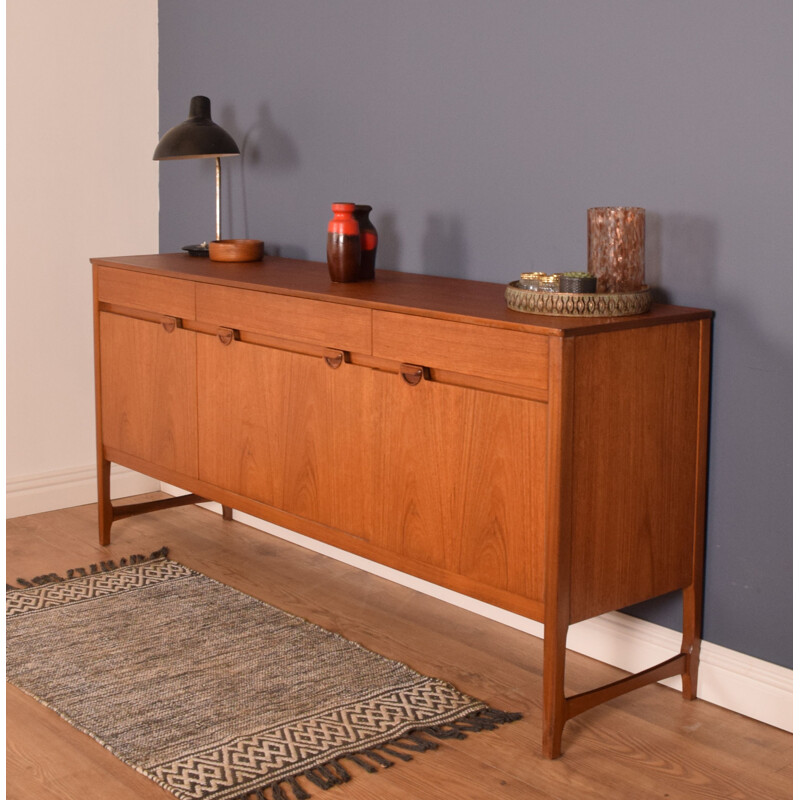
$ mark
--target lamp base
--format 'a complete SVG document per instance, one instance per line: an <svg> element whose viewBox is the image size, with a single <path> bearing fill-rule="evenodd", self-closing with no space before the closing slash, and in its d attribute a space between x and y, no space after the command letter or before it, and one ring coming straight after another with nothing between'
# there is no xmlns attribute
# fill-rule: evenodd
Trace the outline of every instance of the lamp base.
<svg viewBox="0 0 800 800"><path fill-rule="evenodd" d="M203 242L205 243L183 246L181 249L187 252L190 256L201 257L209 257L209 251L208 242Z"/></svg>

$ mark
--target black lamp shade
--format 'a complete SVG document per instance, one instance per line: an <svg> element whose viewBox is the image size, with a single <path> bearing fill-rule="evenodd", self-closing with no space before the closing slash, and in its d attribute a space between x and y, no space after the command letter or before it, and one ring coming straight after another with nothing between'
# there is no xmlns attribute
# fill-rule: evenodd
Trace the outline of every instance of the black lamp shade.
<svg viewBox="0 0 800 800"><path fill-rule="evenodd" d="M240 150L231 136L211 119L210 104L209 98L204 96L196 96L191 99L189 118L167 131L159 142L153 155L153 160L163 160L228 156L240 154Z"/></svg>

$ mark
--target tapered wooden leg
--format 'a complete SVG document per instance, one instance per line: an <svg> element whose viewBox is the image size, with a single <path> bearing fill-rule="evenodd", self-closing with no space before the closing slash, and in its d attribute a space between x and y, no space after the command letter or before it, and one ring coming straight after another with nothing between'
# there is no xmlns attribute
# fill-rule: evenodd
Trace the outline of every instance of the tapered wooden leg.
<svg viewBox="0 0 800 800"><path fill-rule="evenodd" d="M567 625L557 623L545 625L544 644L543 690L543 754L546 758L555 759L561 755L561 743L563 728L567 720L564 683L565 679L565 672Z"/></svg>
<svg viewBox="0 0 800 800"><path fill-rule="evenodd" d="M233 508L223 505L222 506L222 516L223 520L230 521L233 519Z"/></svg>
<svg viewBox="0 0 800 800"><path fill-rule="evenodd" d="M695 584L683 590L683 635L681 652L687 655L685 668L682 674L682 691L684 699L694 699L697 695L697 683L698 679L702 616L702 597Z"/></svg>
<svg viewBox="0 0 800 800"><path fill-rule="evenodd" d="M682 678L683 697L687 699L696 698L697 691L703 612L703 585L704 581L707 463L707 446L710 368L711 320L703 320L700 324L700 380L698 406L694 532L692 574L692 582L683 592L683 635L681 652L686 654L686 663Z"/></svg>
<svg viewBox="0 0 800 800"><path fill-rule="evenodd" d="M97 501L99 533L99 541L102 547L110 545L110 536L111 526L113 519L113 509L110 497L110 462L100 457L98 465L98 497Z"/></svg>
<svg viewBox="0 0 800 800"><path fill-rule="evenodd" d="M565 691L566 644L570 615L572 514L571 509L572 485L571 459L573 430L575 339L566 339L558 346L550 344L549 357L550 375L558 378L551 383L548 407L548 428L550 432L547 457L548 467L547 490L547 525L545 541L545 581L543 691L543 756L554 760L561 755L561 743L563 728L568 718Z"/></svg>

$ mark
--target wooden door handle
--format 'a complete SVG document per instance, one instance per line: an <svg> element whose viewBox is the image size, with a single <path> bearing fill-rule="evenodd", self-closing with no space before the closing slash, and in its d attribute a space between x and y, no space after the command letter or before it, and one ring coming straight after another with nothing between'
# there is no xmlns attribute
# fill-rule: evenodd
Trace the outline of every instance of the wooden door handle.
<svg viewBox="0 0 800 800"><path fill-rule="evenodd" d="M419 365L401 364L400 374L403 380L408 384L412 386L418 385L425 376L425 368Z"/></svg>
<svg viewBox="0 0 800 800"><path fill-rule="evenodd" d="M345 360L345 355L342 350L326 349L324 355L324 359L328 366L333 369L338 369Z"/></svg>
<svg viewBox="0 0 800 800"><path fill-rule="evenodd" d="M179 326L179 322L177 318L169 316L165 316L161 318L161 326L167 333L171 333Z"/></svg>
<svg viewBox="0 0 800 800"><path fill-rule="evenodd" d="M220 327L217 332L217 336L219 340L222 344L226 346L231 344L235 338L235 332L233 329L222 327Z"/></svg>

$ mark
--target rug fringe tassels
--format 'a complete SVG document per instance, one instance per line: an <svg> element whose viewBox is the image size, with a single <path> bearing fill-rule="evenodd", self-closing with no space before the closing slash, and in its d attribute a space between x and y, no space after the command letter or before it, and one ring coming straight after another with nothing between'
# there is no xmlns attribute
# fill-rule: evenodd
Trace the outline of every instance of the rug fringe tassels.
<svg viewBox="0 0 800 800"><path fill-rule="evenodd" d="M6 591L13 591L22 588L31 588L44 585L60 583L79 577L107 572L126 566L149 562L168 557L169 548L165 546L147 556L136 554L121 559L117 565L112 559L93 564L90 564L88 568L79 567L67 570L66 577L61 576L56 573L50 573L38 576L31 579L17 578L18 587L6 583Z"/></svg>
<svg viewBox="0 0 800 800"><path fill-rule="evenodd" d="M421 752L438 749L439 743L425 737L425 735L441 740L466 738L468 732L478 732L495 729L500 725L516 721L522 718L522 714L506 712L488 707L463 718L443 725L419 728L404 734L393 741L365 750L343 756L288 778L277 781L239 796L238 800L310 800L311 796L297 780L301 777L323 791L347 782L353 778L340 762L340 759L346 759L356 764L365 772L372 774L395 765L391 758L406 762L413 760L412 755L399 749Z"/></svg>

